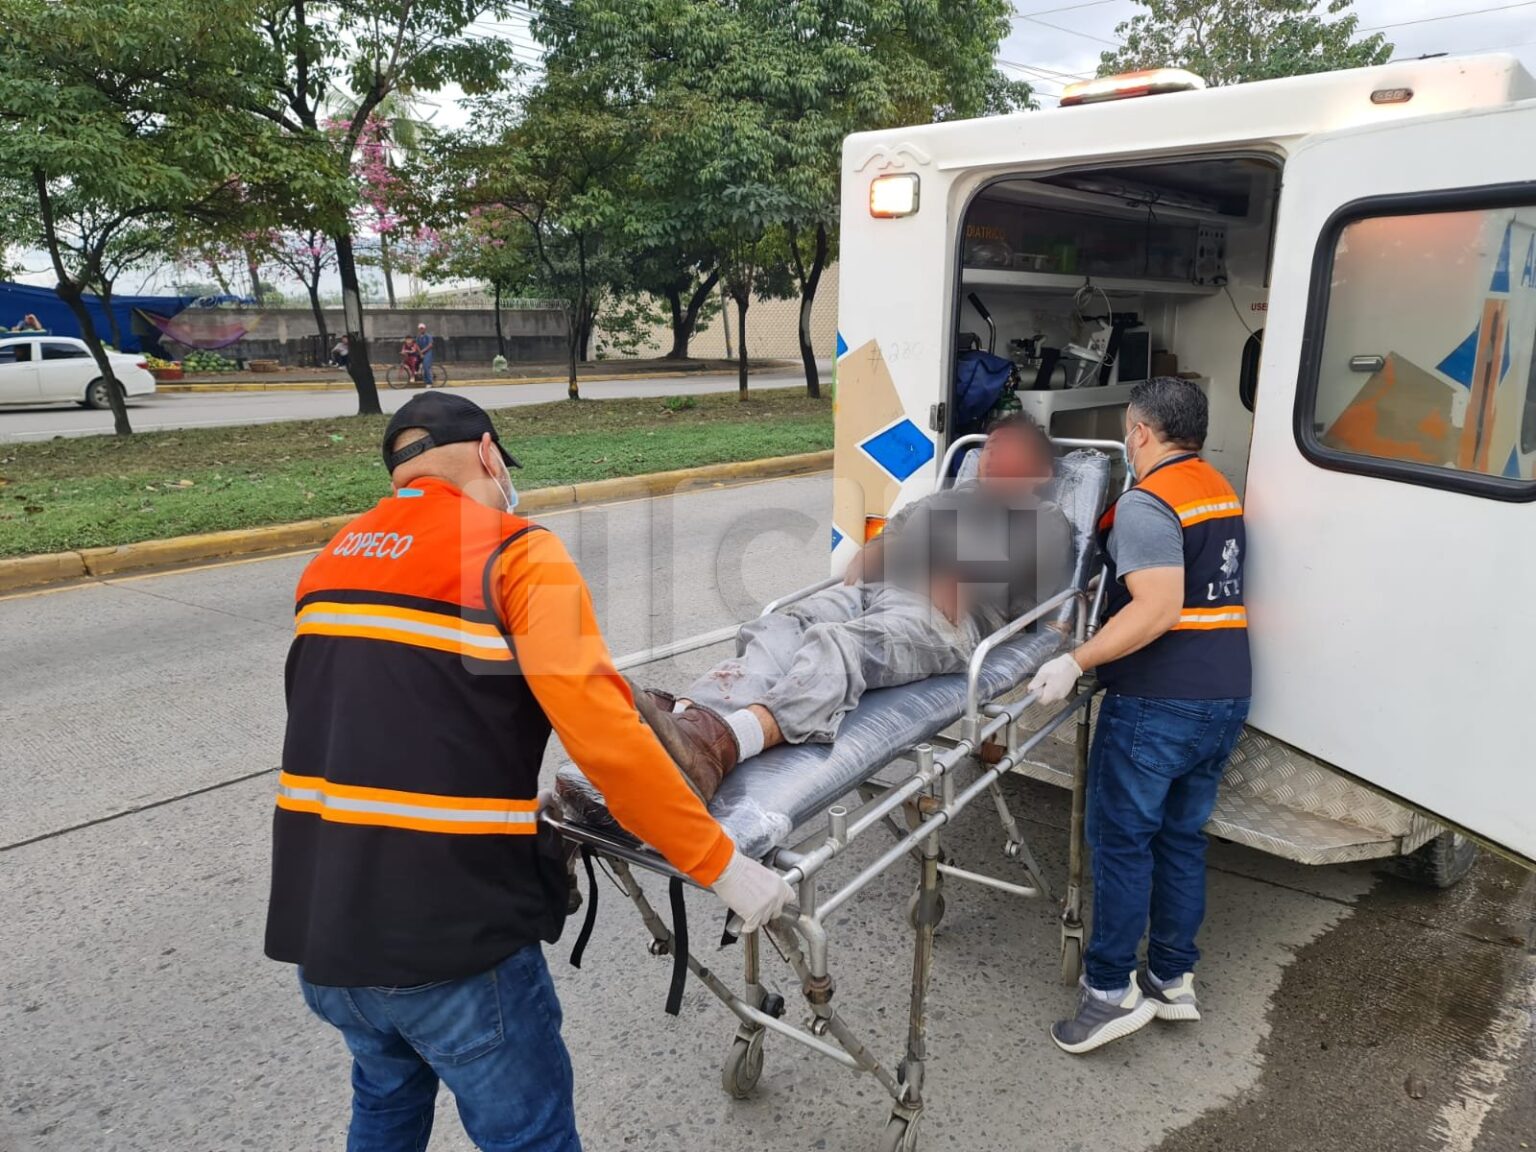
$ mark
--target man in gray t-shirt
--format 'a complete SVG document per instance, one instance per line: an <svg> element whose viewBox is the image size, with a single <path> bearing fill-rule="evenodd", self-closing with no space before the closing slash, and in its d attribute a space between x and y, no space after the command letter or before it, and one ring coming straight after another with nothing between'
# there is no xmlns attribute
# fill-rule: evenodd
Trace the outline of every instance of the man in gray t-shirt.
<svg viewBox="0 0 1536 1152"><path fill-rule="evenodd" d="M1184 561L1184 535L1180 519L1166 503L1145 492L1132 488L1117 500L1114 531L1108 537L1106 548L1114 565L1118 580L1136 571L1158 568L1182 568Z"/></svg>

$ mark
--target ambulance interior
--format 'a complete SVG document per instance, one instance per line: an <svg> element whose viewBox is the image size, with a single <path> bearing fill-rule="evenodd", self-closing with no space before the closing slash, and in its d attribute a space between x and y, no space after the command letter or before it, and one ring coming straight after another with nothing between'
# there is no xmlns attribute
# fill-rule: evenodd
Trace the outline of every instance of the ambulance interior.
<svg viewBox="0 0 1536 1152"><path fill-rule="evenodd" d="M973 197L966 211L961 238L956 327L957 371L948 409L958 415L966 360L988 350L1012 363L1011 387L1020 405L1054 436L1119 439L1127 395L1135 382L1156 375L1179 375L1195 380L1209 396L1211 417L1206 456L1242 492L1245 480L1280 178L1278 160L1245 156L1084 169L995 180ZM958 417L948 422L951 437L979 430Z"/></svg>

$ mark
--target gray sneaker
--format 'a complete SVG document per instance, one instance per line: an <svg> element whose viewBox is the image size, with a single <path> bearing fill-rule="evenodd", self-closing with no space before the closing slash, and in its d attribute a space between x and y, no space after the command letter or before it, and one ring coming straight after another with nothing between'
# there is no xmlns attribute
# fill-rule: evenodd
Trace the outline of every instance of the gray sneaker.
<svg viewBox="0 0 1536 1152"><path fill-rule="evenodd" d="M1161 988L1152 980L1146 968L1137 972L1137 983L1146 1000L1154 1005L1156 1018L1169 1021L1200 1021L1201 1015L1194 987L1193 972L1185 973L1167 987Z"/></svg>
<svg viewBox="0 0 1536 1152"><path fill-rule="evenodd" d="M1059 1021L1051 1028L1051 1037L1058 1047L1071 1054L1083 1054L1141 1029L1155 1017L1156 1007L1152 1001L1143 996L1137 982L1132 980L1123 998L1113 1001L1098 998L1083 983L1076 1013L1073 1018Z"/></svg>

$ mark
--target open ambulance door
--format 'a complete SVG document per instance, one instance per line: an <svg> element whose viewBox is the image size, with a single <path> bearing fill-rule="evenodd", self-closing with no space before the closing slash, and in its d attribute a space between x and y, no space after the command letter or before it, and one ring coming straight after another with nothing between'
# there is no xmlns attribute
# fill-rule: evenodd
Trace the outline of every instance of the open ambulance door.
<svg viewBox="0 0 1536 1152"><path fill-rule="evenodd" d="M1249 559L1244 566L1255 664L1252 724L1258 729L1506 852L1536 860L1536 414L1536 102L1319 135L1304 142L1286 163L1247 488Z"/></svg>

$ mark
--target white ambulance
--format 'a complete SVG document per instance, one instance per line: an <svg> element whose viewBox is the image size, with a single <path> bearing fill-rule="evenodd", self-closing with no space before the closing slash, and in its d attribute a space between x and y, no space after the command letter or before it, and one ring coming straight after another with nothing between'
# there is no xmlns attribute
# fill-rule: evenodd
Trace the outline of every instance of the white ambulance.
<svg viewBox="0 0 1536 1152"><path fill-rule="evenodd" d="M1173 373L1197 380L1211 402L1207 457L1245 496L1248 526L1247 593L1255 671L1250 731L1235 757L1210 830L1218 835L1309 864L1399 856L1398 867L1444 886L1469 868L1475 839L1536 863L1536 726L1536 604L1523 599L1536 559L1536 81L1512 57L1434 58L1211 90L1186 73L1146 72L1075 86L1056 110L858 134L844 144L835 469L834 570L902 503L931 489L948 443L978 424L957 387L957 364L988 351L1011 364L1018 403L1057 436L1119 439L1126 396L1137 379ZM1041 763L1027 771L1061 784L1070 778Z"/></svg>

